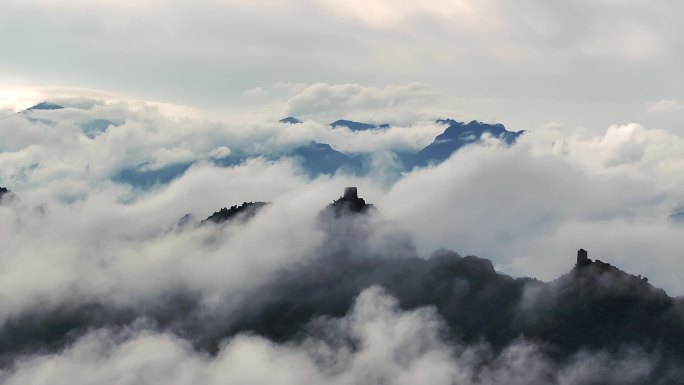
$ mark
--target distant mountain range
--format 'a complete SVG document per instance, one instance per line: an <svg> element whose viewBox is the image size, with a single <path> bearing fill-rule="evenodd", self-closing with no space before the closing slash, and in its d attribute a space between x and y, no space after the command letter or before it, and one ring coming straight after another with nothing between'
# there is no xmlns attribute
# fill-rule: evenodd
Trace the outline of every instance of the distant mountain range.
<svg viewBox="0 0 684 385"><path fill-rule="evenodd" d="M396 153L404 172L417 167L423 167L433 164L438 164L449 158L452 154L465 146L479 142L487 135L509 145L514 144L524 131L513 132L506 130L502 124L490 124L473 121L467 124L451 120L439 120L439 124L446 124L447 128L443 133L436 137L433 143L415 153L401 152ZM227 167L239 164L250 158L262 156L274 160L285 158L295 158L309 177L316 177L320 175L330 175L340 172L361 176L365 175L369 170L370 154L346 153L336 150L329 144L312 141L307 144L282 153L268 154L232 154L228 157L211 160L217 165ZM181 175L191 166L193 162L186 162L166 166L156 170L147 170L146 163L120 170L113 179L119 182L126 183L143 188L148 188L156 184L165 184ZM378 126L362 123L350 122L356 131L364 129L387 129L382 125ZM286 124L299 124L295 118L285 118L280 121Z"/></svg>
<svg viewBox="0 0 684 385"><path fill-rule="evenodd" d="M46 102L42 102L19 112L24 115L25 115L28 120L35 123L41 123L49 125L55 124L55 122L46 118L45 114L36 117L32 114L33 112L52 111L65 109L65 107L54 103ZM79 126L84 135L91 139L92 139L105 132L112 126L118 126L119 124L113 122L105 119L96 119L84 121L79 123Z"/></svg>
<svg viewBox="0 0 684 385"><path fill-rule="evenodd" d="M65 108L63 106L52 103L46 102L42 102L26 109L26 111L43 110L57 110Z"/></svg>
<svg viewBox="0 0 684 385"><path fill-rule="evenodd" d="M494 138L507 145L513 145L525 131L510 132L501 124L491 124L474 121L465 123L450 119L440 119L435 122L446 126L445 131L436 137L431 144L416 152L396 151L395 155L399 161L400 168L397 172L413 170L413 168L439 164L450 157L454 153L465 146L481 142L486 137ZM216 165L222 167L229 167L237 165L250 158L259 157L275 160L292 157L298 161L303 171L310 177L314 177L342 172L359 176L365 175L369 172L372 155L367 153L345 153L335 149L329 144L312 141L288 151L273 153L242 153L239 148L226 157L209 159ZM126 166L116 171L112 176L112 181L128 184L140 188L146 189L159 184L165 184L180 176L188 170L195 161L187 161L152 169L149 162ZM81 130L86 137L93 139L119 124L106 119L94 119L79 123ZM385 130L390 128L389 124L373 124L341 119L330 124L331 129L346 128L355 132L374 130ZM28 119L37 122L51 124L44 113L36 117L32 116L33 111L50 111L64 109L61 105L48 102L42 102L24 111ZM302 124L301 120L291 116L279 120L283 124L291 125Z"/></svg>
<svg viewBox="0 0 684 385"><path fill-rule="evenodd" d="M441 134L429 145L415 153L405 152L397 152L397 156L401 160L404 171L418 167L423 167L433 164L438 164L449 158L452 154L467 145L481 142L485 136L496 139L507 145L513 145L526 132L523 130L515 132L509 131L501 124L491 124L474 121L467 123L459 122L452 119L440 119L435 122L448 126L446 130ZM367 170L367 156L356 154L345 154L335 150L327 144L312 142L312 143L294 150L290 155L301 158L303 166L311 175L326 174L332 174L342 169L362 176ZM376 125L345 120L338 120L329 126L334 127L346 127L354 131L359 131L390 128L388 124Z"/></svg>

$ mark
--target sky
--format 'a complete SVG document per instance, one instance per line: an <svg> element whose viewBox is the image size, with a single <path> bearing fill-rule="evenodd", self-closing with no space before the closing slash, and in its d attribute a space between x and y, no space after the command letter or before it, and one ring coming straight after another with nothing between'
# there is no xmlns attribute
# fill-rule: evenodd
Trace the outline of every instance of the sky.
<svg viewBox="0 0 684 385"><path fill-rule="evenodd" d="M601 131L611 124L637 123L682 133L678 123L684 114L683 76L682 71L684 40L679 18L684 6L677 0L611 0L560 2L525 0L512 3L501 0L444 0L428 2L378 0L366 1L159 1L94 1L5 0L0 18L0 97L6 104L34 89L42 96L46 87L75 88L110 92L142 100L150 100L198 108L207 116L227 118L251 108L259 110L281 98L284 88L305 84L357 85L368 87L406 86L419 82L436 95L427 112L437 115L451 114L466 119L501 122L514 129L538 130L553 122L569 129L581 126Z"/></svg>

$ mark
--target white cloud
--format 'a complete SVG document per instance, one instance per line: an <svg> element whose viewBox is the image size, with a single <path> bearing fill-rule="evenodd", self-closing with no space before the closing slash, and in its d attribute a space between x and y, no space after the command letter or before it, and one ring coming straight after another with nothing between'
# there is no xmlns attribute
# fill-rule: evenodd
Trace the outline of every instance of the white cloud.
<svg viewBox="0 0 684 385"><path fill-rule="evenodd" d="M229 156L232 152L229 147L224 146L220 146L213 149L209 152L210 157L218 159L223 158Z"/></svg>
<svg viewBox="0 0 684 385"><path fill-rule="evenodd" d="M556 125L526 134L519 144L508 150L493 144L465 149L440 166L406 174L393 186L387 185L400 177L387 149L416 150L430 143L445 127L429 122L359 133L327 127L327 122L308 121L286 127L276 121L250 125L169 118L155 108L138 104L95 102L86 110L69 108L40 115L57 119L59 124L32 123L17 114L0 121L5 140L0 158L0 182L18 192L25 202L50 204L56 211L49 220L63 228L77 227L64 254L82 254L79 237L100 239L102 232L91 233L59 215L91 218L87 229L113 229L118 226L149 235L190 212L202 217L221 207L251 200L276 200L294 191L316 190L323 185L327 186L314 211L338 195L341 186L359 184L365 198L376 204L384 215L413 234L423 256L442 246L493 259L498 268L508 273L551 279L566 271L576 248L583 247L629 271L648 276L653 283L677 294L684 290L678 277L679 228L670 225L666 217L684 205L684 146L682 139L663 130L648 129L636 124L611 126L599 136L580 129L564 135ZM232 169L215 169L202 160L226 154L232 149L267 152L291 149L312 140L331 144L340 151L374 152L372 172L367 178L350 180L345 176L308 181L292 163L257 160ZM184 177L166 188L143 192L111 183L110 178L119 168L144 163L153 168L194 159L200 160ZM78 122L99 117L125 122L92 140L79 133ZM411 87L365 88L358 86L340 86L348 100L365 93L384 101L395 91ZM22 245L15 243L15 255L43 255L44 251L31 248L49 244L59 238L45 227L45 241ZM75 213L99 207L129 215L129 220L109 217L98 211ZM310 89L336 93L338 86L318 85ZM660 263L646 263L641 255L649 254ZM57 286L76 279L68 274ZM80 201L74 208L58 202ZM128 220L146 224L142 227L129 225ZM139 203L120 207L119 201ZM23 277L27 272L21 269L15 273ZM630 234L629 239L621 239L621 233ZM118 253L115 246L108 253Z"/></svg>
<svg viewBox="0 0 684 385"><path fill-rule="evenodd" d="M681 204L684 193L684 180L678 175L684 175L684 140L661 130L651 130L633 124L610 127L603 136L589 137L530 133L509 150L493 146L467 148L458 152L448 161L434 168L416 171L400 180L378 204L384 214L405 226L414 237L422 254L443 246L465 253L493 259L499 269L518 276L527 275L550 280L567 271L574 262L574 252L581 247L588 249L592 255L636 274L645 274L656 286L664 287L672 293L681 293L684 288L672 271L680 271L684 266L679 262L680 230L668 223L668 216ZM564 142L564 151L557 151L553 143Z"/></svg>
<svg viewBox="0 0 684 385"><path fill-rule="evenodd" d="M285 127L275 119L246 125L239 121L210 121L188 118L179 118L177 114L182 108L172 111L162 108L156 103L104 100L89 98L62 98L57 101L70 108L52 111L33 111L27 115L15 114L0 119L0 133L6 138L0 145L0 182L19 191L62 191L71 196L79 196L107 181L120 169L145 164L145 170L156 170L172 164L226 156L232 147L250 153L286 151L308 143L312 140L329 144L342 151L373 153L391 149L416 150L430 143L444 128L430 119L410 125L394 126L389 129L358 133L343 129L331 130L328 119L318 122L309 120L302 124ZM117 123L92 140L81 133L80 125L95 119L106 119ZM374 93L384 90L355 86L356 91ZM42 121L30 121L26 117Z"/></svg>
<svg viewBox="0 0 684 385"><path fill-rule="evenodd" d="M355 119L375 121L379 119L393 119L398 120L407 119L406 112L410 113L412 117L420 113L419 109L429 105L439 97L439 93L422 84L416 83L398 86L387 86L383 88L373 87L366 87L356 84L337 84L317 83L308 86L289 99L286 106L286 114L311 118L326 118L332 121L339 119Z"/></svg>
<svg viewBox="0 0 684 385"><path fill-rule="evenodd" d="M141 104L74 101L88 109L72 108L41 114L42 118L54 117L56 124L33 123L18 114L0 121L0 130L8 135L0 156L0 181L19 192L20 202L0 207L0 242L3 246L0 292L2 320L37 306L48 309L71 300L137 305L153 302L179 286L201 296L208 310L218 306L229 315L242 304L240 300L273 278L278 271L316 257L324 237L315 222L317 213L347 186L358 186L362 197L377 206L382 217L373 219L367 250L398 254L412 248L396 240L409 232L423 257L442 246L492 259L500 271L552 280L572 267L575 249L586 247L592 255L633 273L644 275L671 294L682 294L680 252L684 246L681 229L666 221L672 210L684 204L684 140L665 131L632 124L610 126L599 136L580 129L564 135L556 124L526 135L511 149L490 141L460 150L442 165L402 175L391 174L394 160L382 151L391 148L418 148L444 128L431 122L361 133L333 129L313 120L287 127L274 121L250 125L169 118L158 109ZM61 353L27 357L1 379L8 383L27 383L64 378L73 383L144 381L172 383L226 381L273 382L273 372L281 381L347 384L371 381L405 383L469 381L476 384L529 383L551 376L559 384L582 384L590 373L624 384L651 371L652 358L637 353L580 355L558 367L536 346L520 340L497 354L482 346L447 344L440 340L440 320L431 309L400 312L392 299L374 289L364 293L349 316L330 322L335 332L361 342L357 351L313 339L297 344L279 345L257 337L239 336L226 342L216 357L198 353L180 337L149 331L100 331L89 334ZM218 168L200 160L230 153L231 149L286 149L313 138L341 144L347 150L375 151L373 172L365 179L343 175L307 179L293 162L254 159L234 168ZM109 181L113 169L150 160L156 167L186 159L200 159L181 179L148 191L136 191ZM188 212L202 220L216 209L245 201L273 201L247 225L173 231L174 223ZM78 122L102 116L124 122L92 140L79 133ZM368 92L373 100L387 101L396 89L351 87L346 99ZM324 92L338 93L335 86L323 85ZM78 199L65 204L64 196Z"/></svg>
<svg viewBox="0 0 684 385"><path fill-rule="evenodd" d="M257 97L267 95L269 92L265 89L261 87L255 87L245 90L243 93L244 96L251 97Z"/></svg>
<svg viewBox="0 0 684 385"><path fill-rule="evenodd" d="M676 100L661 100L657 102L646 103L647 111L653 113L665 112L676 111L684 109L684 104Z"/></svg>
<svg viewBox="0 0 684 385"><path fill-rule="evenodd" d="M493 259L498 269L508 273L551 279L568 270L579 247L628 271L644 275L673 294L682 294L681 228L670 225L666 216L684 205L684 144L680 137L654 127L682 128L673 111L682 111L682 2L587 0L570 2L483 0L440 0L431 2L351 1L119 1L115 2L26 0L6 3L0 16L0 115L0 183L17 191L21 201L0 208L0 320L38 304L48 307L74 297L135 304L179 285L201 294L207 303L226 302L268 280L276 270L312 257L322 236L313 224L318 210L338 195L342 186L356 185L390 222L379 233L408 229L423 256L441 246ZM496 364L478 367L481 348L440 342L439 320L430 309L402 313L386 295L371 290L360 297L354 312L338 322L336 332L361 342L355 351L310 339L306 344L280 345L245 335L227 342L215 358L195 352L179 337L147 331L98 331L80 339L67 351L26 358L13 371L0 373L0 381L11 383L216 383L220 382L363 383L539 383L551 377L560 384L581 384L594 374L625 384L624 373L647 373L651 361L635 353L616 358L602 353L577 357L567 365L555 368L534 345L516 342L498 355L487 352ZM442 131L433 118L455 115L502 121L532 131L510 150L491 143L462 150L442 165L397 176L388 149L417 150ZM329 143L339 150L373 153L373 171L366 179L340 175L309 180L291 161L252 160L234 168L216 169L207 160L237 152L285 151L313 140ZM188 211L201 219L220 207L252 200L274 201L248 225L168 231ZM122 168L146 163L149 170L194 159L199 162L172 184L143 191L112 183L111 176ZM342 118L393 125L391 129L360 133L330 129L326 124ZM48 98L68 106L65 110L31 113L37 122L13 113ZM81 133L80 124L92 119L108 119L118 124L92 140ZM287 127L275 121L293 114L306 122ZM192 104L228 120L211 122ZM616 121L641 123L609 126ZM117 90L106 93L85 87ZM561 125L542 127L551 120Z"/></svg>
<svg viewBox="0 0 684 385"><path fill-rule="evenodd" d="M273 88L277 90L282 90L287 91L292 93L296 93L301 92L307 88L310 84L299 82L291 82L279 81L273 84Z"/></svg>

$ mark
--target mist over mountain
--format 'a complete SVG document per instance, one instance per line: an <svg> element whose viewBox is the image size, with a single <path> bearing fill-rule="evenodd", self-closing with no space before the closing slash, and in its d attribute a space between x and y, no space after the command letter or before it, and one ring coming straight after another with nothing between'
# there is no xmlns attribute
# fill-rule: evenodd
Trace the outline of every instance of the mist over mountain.
<svg viewBox="0 0 684 385"><path fill-rule="evenodd" d="M99 135L107 131L110 126L117 126L117 124L105 119L96 119L79 124L84 133L88 138L93 139Z"/></svg>
<svg viewBox="0 0 684 385"><path fill-rule="evenodd" d="M464 146L481 141L485 135L497 139L506 144L511 145L515 143L519 136L524 135L524 131L513 132L509 131L501 124L489 124L473 121L466 123L456 121L452 119L438 120L438 123L443 123L448 125L446 130L442 134L438 135L432 143L423 149L416 153L413 162L413 166L425 166L430 163L438 163L447 159L456 151Z"/></svg>
<svg viewBox="0 0 684 385"><path fill-rule="evenodd" d="M42 102L40 103L30 107L24 111L45 110L56 110L63 109L64 107L60 105L54 103L46 102Z"/></svg>
<svg viewBox="0 0 684 385"><path fill-rule="evenodd" d="M293 148L275 146L267 151L249 148L232 148L229 155L221 156L211 156L208 160L219 166L231 167L251 158L264 157L268 159L292 158L299 162L307 175L313 178L322 175L333 175L337 172L363 176L368 174L373 165L373 153L366 151L339 151L329 144L310 140L308 142ZM415 167L423 167L441 163L461 148L467 145L481 143L485 135L511 146L523 132L510 132L501 124L489 124L473 121L467 124L450 119L436 119L435 124L439 126L446 126L446 131L434 138L432 143L416 151L411 151L401 148L386 148L398 160L391 171L397 173L408 171ZM110 176L113 181L128 184L138 188L147 189L155 186L167 184L181 176L194 164L199 161L186 153L185 158L170 159L159 165L152 160L145 160L135 164L123 165ZM65 110L82 114L86 111L79 106L67 107L48 102L43 102L25 110L28 120L37 124L58 125L64 120L73 120L72 115L54 115L54 111ZM84 117L75 121L85 137L91 140L120 125L113 120L126 120L122 118L105 119L97 115L89 114L89 118ZM341 119L329 124L330 129L345 128L354 133L362 132L387 131L392 127L388 124L371 124ZM278 121L291 126L302 125L302 121L293 117L287 117ZM34 116L32 112L41 112L40 116Z"/></svg>
<svg viewBox="0 0 684 385"><path fill-rule="evenodd" d="M312 177L323 174L331 175L339 171L346 172L353 174L362 174L364 165L364 159L358 155L348 155L335 150L329 145L312 141L307 145L296 148L286 155L294 158L300 161L303 169Z"/></svg>
<svg viewBox="0 0 684 385"><path fill-rule="evenodd" d="M157 169L151 169L147 167L150 163L146 162L135 166L123 168L112 176L112 180L116 182L125 183L137 187L145 189L162 184L166 184L181 176L192 166L192 162L184 162L171 164Z"/></svg>
<svg viewBox="0 0 684 385"><path fill-rule="evenodd" d="M482 1L304 0L298 1L24 0L2 2L0 19L0 385L271 385L683 385L684 379L684 91L683 1Z"/></svg>
<svg viewBox="0 0 684 385"><path fill-rule="evenodd" d="M390 125L386 123L381 124L377 125L373 124L358 122L342 119L341 119L329 124L333 128L341 127L345 127L353 131L362 131L376 129L385 129L390 127Z"/></svg>
<svg viewBox="0 0 684 385"><path fill-rule="evenodd" d="M650 285L645 278L628 274L604 262L589 259L586 251L580 249L576 259L567 255L569 272L548 283L530 278L515 278L497 272L490 261L440 248L427 258L419 256L408 233L391 229L376 209L358 196L358 189L349 187L340 198L318 211L312 230L323 235L311 255L290 266L276 269L269 275L255 275L251 284L215 296L183 285L179 281L154 294L123 302L101 297L70 296L50 304L39 301L3 318L0 334L0 364L3 368L3 380L11 383L41 374L51 360L81 360L79 351L93 349L101 363L117 360L118 351L152 338L183 346L182 353L212 361L234 360L267 342L277 357L293 349L325 378L336 381L337 376L375 376L393 382L407 370L422 375L416 366L424 359L445 363L447 383L461 379L476 384L493 384L513 375L520 384L545 383L609 384L640 383L668 384L681 376L684 359L684 302ZM246 203L217 211L204 222L217 224L240 217L230 229L253 225L270 208L263 203ZM204 250L235 231L201 227L183 229L174 237L200 236L206 246L186 258L202 264ZM373 351L380 355L375 368L360 369L356 362ZM99 344L108 344L113 350L102 351ZM393 365L409 364L404 370Z"/></svg>
<svg viewBox="0 0 684 385"><path fill-rule="evenodd" d="M682 286L678 274L681 227L671 215L680 211L683 193L677 169L684 142L665 132L632 124L609 127L603 134L589 137L546 130L512 131L499 124L434 119L435 114L394 120L381 116L349 122L392 122L359 130L327 124L345 111L326 116L279 113L303 118L281 122L269 115L260 121L222 122L171 116L154 105L59 99L60 109L34 109L0 118L4 141L0 145L0 183L16 192L5 192L0 207L0 239L4 245L0 278L0 383L39 383L55 370L76 383L109 383L130 365L142 383L278 382L269 373L284 373L294 383L323 383L612 384L671 383L682 377ZM607 262L574 257L581 246Z"/></svg>
<svg viewBox="0 0 684 385"><path fill-rule="evenodd" d="M299 124L303 122L297 119L298 118L290 117L285 117L287 118L280 119L279 121L280 123L295 124Z"/></svg>
<svg viewBox="0 0 684 385"><path fill-rule="evenodd" d="M215 212L200 223L208 223L221 224L229 221L238 220L246 221L256 215L259 210L269 203L264 202L245 202L240 205L235 205L228 208L223 208Z"/></svg>

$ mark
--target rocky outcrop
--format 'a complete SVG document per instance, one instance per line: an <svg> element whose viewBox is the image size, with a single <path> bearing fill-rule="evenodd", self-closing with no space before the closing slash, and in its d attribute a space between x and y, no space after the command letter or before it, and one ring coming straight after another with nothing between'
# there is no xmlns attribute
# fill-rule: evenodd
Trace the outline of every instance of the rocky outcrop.
<svg viewBox="0 0 684 385"><path fill-rule="evenodd" d="M217 211L201 222L202 225L209 223L219 224L235 220L245 221L250 219L255 216L260 209L269 204L266 202L245 202L238 206L234 205L229 208L222 208L218 211Z"/></svg>
<svg viewBox="0 0 684 385"><path fill-rule="evenodd" d="M637 276L631 275L625 272L610 264L597 259L592 261L588 256L588 252L584 249L579 249L577 253L577 259L575 267L575 271L581 271L586 269L591 270L595 270L601 272L605 272L609 271L615 273L631 277L645 282L649 282L647 278L640 275Z"/></svg>
<svg viewBox="0 0 684 385"><path fill-rule="evenodd" d="M0 204L6 203L13 199L14 199L15 195L12 191L4 187L0 187Z"/></svg>
<svg viewBox="0 0 684 385"><path fill-rule="evenodd" d="M364 199L358 197L358 192L356 187L347 187L344 191L344 195L330 204L327 208L333 212L336 217L339 217L348 214L362 214L368 212L374 208L372 204L367 204Z"/></svg>
<svg viewBox="0 0 684 385"><path fill-rule="evenodd" d="M630 274L608 263L590 259L585 249L579 249L576 266L568 273L549 283L539 283L529 286L516 322L516 328L522 335L550 343L558 354L569 355L581 350L596 350L619 351L623 346L636 345L647 351L657 351L680 359L684 359L684 348L679 341L684 340L684 319L681 315L683 303L680 299L669 297L663 290L654 287L644 278Z"/></svg>

